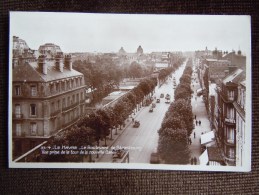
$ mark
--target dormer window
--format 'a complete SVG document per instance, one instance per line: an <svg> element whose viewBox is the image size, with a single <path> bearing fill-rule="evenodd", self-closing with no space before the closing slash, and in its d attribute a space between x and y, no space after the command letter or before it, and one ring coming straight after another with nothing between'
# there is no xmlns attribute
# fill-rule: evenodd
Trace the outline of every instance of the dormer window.
<svg viewBox="0 0 259 195"><path fill-rule="evenodd" d="M31 96L37 96L37 89L35 85L32 85L31 88Z"/></svg>
<svg viewBox="0 0 259 195"><path fill-rule="evenodd" d="M20 96L21 94L21 86L15 86L14 88L15 92L15 96Z"/></svg>

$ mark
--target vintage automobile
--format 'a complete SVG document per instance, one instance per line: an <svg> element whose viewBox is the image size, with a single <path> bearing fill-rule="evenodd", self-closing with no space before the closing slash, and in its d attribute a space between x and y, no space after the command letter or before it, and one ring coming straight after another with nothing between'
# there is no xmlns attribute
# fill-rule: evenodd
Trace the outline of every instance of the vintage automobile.
<svg viewBox="0 0 259 195"><path fill-rule="evenodd" d="M156 103L160 103L160 99L158 99L157 98Z"/></svg>
<svg viewBox="0 0 259 195"><path fill-rule="evenodd" d="M152 152L150 158L150 163L153 164L159 164L160 162L158 153Z"/></svg>
<svg viewBox="0 0 259 195"><path fill-rule="evenodd" d="M140 122L136 120L135 119L133 126L134 128L138 128L140 126Z"/></svg>
<svg viewBox="0 0 259 195"><path fill-rule="evenodd" d="M119 149L115 150L115 149L111 152L113 152L112 157L112 162L115 163L129 163L129 151L128 151L124 149Z"/></svg>
<svg viewBox="0 0 259 195"><path fill-rule="evenodd" d="M150 107L149 112L153 112L153 107Z"/></svg>

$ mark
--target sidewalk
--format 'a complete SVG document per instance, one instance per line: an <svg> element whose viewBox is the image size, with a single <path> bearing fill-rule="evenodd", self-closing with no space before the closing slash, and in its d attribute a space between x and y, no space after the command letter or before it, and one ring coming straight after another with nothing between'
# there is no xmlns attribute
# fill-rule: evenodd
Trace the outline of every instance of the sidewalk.
<svg viewBox="0 0 259 195"><path fill-rule="evenodd" d="M195 116L196 114L196 119L197 121L201 121L201 125L196 125L195 120L194 118L194 122L195 128L194 128L192 133L190 136L192 143L190 146L191 155L191 159L193 157L196 157L198 166L200 164L199 159L200 154L201 156L201 149L200 151L201 146L200 141L201 134L204 133L211 131L210 124L204 102L202 96L198 97L196 93L196 90L200 88L200 85L198 81L197 73L194 73L193 74L194 78L196 78L196 80L192 80L192 90L194 91L193 96L193 97L191 100L193 115ZM194 136L194 132L195 134L195 139Z"/></svg>

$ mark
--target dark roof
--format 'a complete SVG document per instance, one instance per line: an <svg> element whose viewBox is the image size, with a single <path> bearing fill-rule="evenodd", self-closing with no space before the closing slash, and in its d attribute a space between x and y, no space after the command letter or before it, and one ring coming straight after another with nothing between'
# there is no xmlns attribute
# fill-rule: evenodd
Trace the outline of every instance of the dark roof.
<svg viewBox="0 0 259 195"><path fill-rule="evenodd" d="M215 161L219 162L223 161L223 158L221 156L219 151L217 147L209 147L207 148L209 161Z"/></svg>
<svg viewBox="0 0 259 195"><path fill-rule="evenodd" d="M224 78L223 83L225 84L229 82L235 83L237 84L243 80L244 80L245 77L244 72L242 69L239 69L235 70L235 71Z"/></svg>
<svg viewBox="0 0 259 195"><path fill-rule="evenodd" d="M30 62L23 65L20 65L14 68L13 71L13 81L22 81L41 82L46 82L51 81L68 78L71 77L82 76L83 74L73 69L71 71L67 69L64 67L62 72L56 69L55 65L55 61L46 61L46 62L48 66L48 70L47 75L44 74L39 70L37 62Z"/></svg>

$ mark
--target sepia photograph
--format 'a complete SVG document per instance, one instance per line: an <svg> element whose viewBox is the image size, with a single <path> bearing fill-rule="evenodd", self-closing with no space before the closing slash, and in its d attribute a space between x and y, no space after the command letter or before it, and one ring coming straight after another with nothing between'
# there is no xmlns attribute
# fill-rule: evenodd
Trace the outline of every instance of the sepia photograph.
<svg viewBox="0 0 259 195"><path fill-rule="evenodd" d="M251 18L247 15L171 15L149 14L108 14L49 12L10 12L9 41L9 126L8 130L9 168L87 168L110 169L142 169L241 172L251 171L252 113L251 80Z"/></svg>

